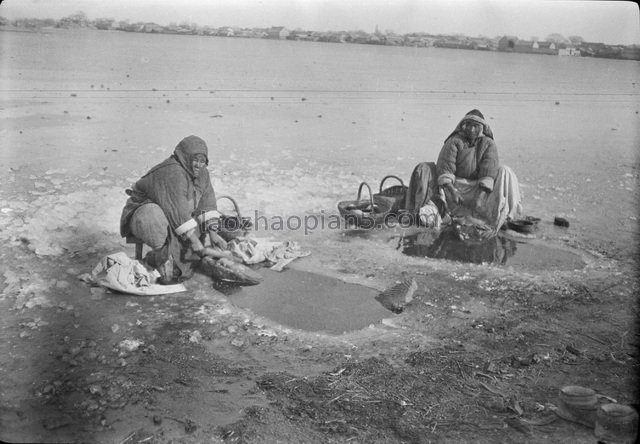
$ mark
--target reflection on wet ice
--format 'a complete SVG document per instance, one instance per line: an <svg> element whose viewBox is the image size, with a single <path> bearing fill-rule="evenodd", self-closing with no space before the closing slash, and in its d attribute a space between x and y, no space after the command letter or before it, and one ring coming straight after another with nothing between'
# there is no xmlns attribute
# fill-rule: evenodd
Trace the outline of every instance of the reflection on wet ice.
<svg viewBox="0 0 640 444"><path fill-rule="evenodd" d="M440 232L428 230L403 238L400 247L405 255L416 256L450 260L469 263L488 263L505 265L510 257L514 255L517 249L517 245L515 241L506 237L498 236L479 241L461 240L453 230L444 230Z"/></svg>

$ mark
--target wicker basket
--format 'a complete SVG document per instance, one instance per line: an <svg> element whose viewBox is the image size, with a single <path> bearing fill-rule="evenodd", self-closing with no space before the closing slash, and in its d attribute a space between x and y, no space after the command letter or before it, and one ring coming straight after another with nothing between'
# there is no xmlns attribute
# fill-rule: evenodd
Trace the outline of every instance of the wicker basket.
<svg viewBox="0 0 640 444"><path fill-rule="evenodd" d="M388 175L382 179L380 184L379 193L375 194L374 197L387 197L393 199L393 204L391 210L395 215L403 206L406 194L408 187L404 185L403 181L398 177L394 175ZM400 182L400 185L396 185L383 189L383 186L386 180L391 178L395 179Z"/></svg>
<svg viewBox="0 0 640 444"><path fill-rule="evenodd" d="M382 196L375 197L372 193L370 186L366 182L362 182L359 187L356 200L352 200L339 202L337 206L341 216L344 218L348 225L354 225L361 228L372 228L383 223L391 211L393 200L388 197ZM363 187L366 186L369 191L369 198L364 200L361 196Z"/></svg>
<svg viewBox="0 0 640 444"><path fill-rule="evenodd" d="M233 203L236 215L222 215L220 218L220 223L218 233L226 242L240 237L245 237L248 232L248 229L252 227L251 219L247 217L242 217L237 202L232 197L224 195L217 198L217 200L226 199Z"/></svg>

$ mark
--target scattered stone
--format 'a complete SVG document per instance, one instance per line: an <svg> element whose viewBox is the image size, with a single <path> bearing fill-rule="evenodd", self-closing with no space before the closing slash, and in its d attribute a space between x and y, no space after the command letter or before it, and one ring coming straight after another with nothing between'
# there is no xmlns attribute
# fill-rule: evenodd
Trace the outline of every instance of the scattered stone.
<svg viewBox="0 0 640 444"><path fill-rule="evenodd" d="M584 352L570 345L567 345L566 348L567 351L577 356L581 356L585 353Z"/></svg>
<svg viewBox="0 0 640 444"><path fill-rule="evenodd" d="M189 338L189 341L194 343L198 344L202 341L202 337L201 333L197 330L193 331L195 332L192 332Z"/></svg>
<svg viewBox="0 0 640 444"><path fill-rule="evenodd" d="M133 352L137 350L140 346L144 345L144 342L136 339L125 339L119 343L119 348L124 351L129 352Z"/></svg>
<svg viewBox="0 0 640 444"><path fill-rule="evenodd" d="M485 365L484 370L484 371L492 373L496 373L498 372L498 368L496 364L494 362L490 361Z"/></svg>

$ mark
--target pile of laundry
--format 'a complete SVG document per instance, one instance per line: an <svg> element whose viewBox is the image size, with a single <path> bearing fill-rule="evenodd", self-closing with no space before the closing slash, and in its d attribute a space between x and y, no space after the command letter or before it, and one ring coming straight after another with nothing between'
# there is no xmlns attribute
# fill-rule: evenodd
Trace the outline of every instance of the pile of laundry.
<svg viewBox="0 0 640 444"><path fill-rule="evenodd" d="M118 292L136 295L156 295L167 294L186 291L186 287L182 284L168 285L157 284L156 281L159 276L157 271L147 269L142 263L137 260L129 258L124 252L120 252L104 256L90 274L86 273L78 276L79 279L92 285L99 285Z"/></svg>
<svg viewBox="0 0 640 444"><path fill-rule="evenodd" d="M309 256L310 252L301 250L299 244L293 241L276 242L261 238L245 238L243 239L234 239L228 243L228 249L243 260L244 263L248 265L260 263L266 261L273 263L270 269L276 271L282 271L284 267L294 260L298 258Z"/></svg>

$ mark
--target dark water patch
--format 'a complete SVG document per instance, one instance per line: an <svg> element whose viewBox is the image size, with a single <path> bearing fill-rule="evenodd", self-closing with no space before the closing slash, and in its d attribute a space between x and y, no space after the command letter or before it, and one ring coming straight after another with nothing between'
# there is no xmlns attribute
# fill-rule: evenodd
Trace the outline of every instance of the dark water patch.
<svg viewBox="0 0 640 444"><path fill-rule="evenodd" d="M433 230L418 233L402 238L399 247L403 253L410 256L425 257L450 260L459 262L480 264L484 263L500 265L507 265L523 269L546 270L572 270L582 268L587 264L575 253L550 246L524 241L517 241L506 236L501 235L485 240L460 240L453 232L445 231L439 233Z"/></svg>
<svg viewBox="0 0 640 444"><path fill-rule="evenodd" d="M251 311L255 314L269 319L285 326L307 331L340 334L361 329L389 317L390 313L375 300L379 292L373 289L360 285L347 283L335 278L292 269L281 272L267 270L261 271L265 281L254 287L240 287L227 285L218 287L237 306Z"/></svg>

